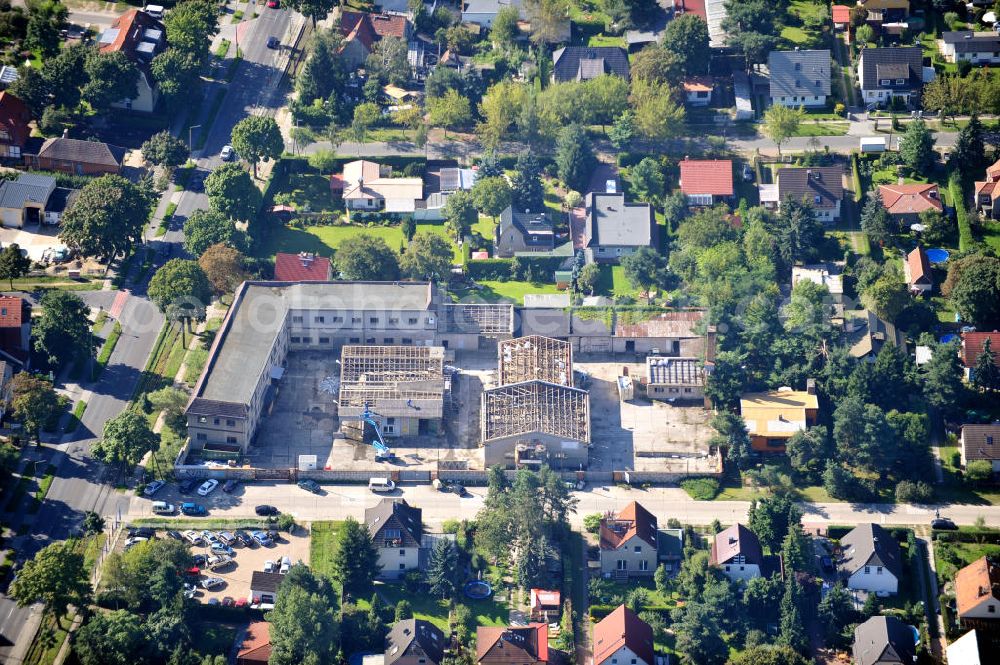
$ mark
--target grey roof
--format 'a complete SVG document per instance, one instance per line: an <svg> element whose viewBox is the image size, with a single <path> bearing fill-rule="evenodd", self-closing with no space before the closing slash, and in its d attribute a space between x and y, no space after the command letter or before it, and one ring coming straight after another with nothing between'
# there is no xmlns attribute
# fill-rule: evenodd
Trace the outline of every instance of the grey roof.
<svg viewBox="0 0 1000 665"><path fill-rule="evenodd" d="M600 47L578 46L571 46L556 50L553 54L553 77L557 82L587 80L594 78L602 74L612 74L628 79L630 70L627 51L623 47L611 46Z"/></svg>
<svg viewBox="0 0 1000 665"><path fill-rule="evenodd" d="M587 247L608 246L627 246L632 247L653 246L656 235L656 224L652 207L646 203L625 203L624 194L591 192L586 195L586 225Z"/></svg>
<svg viewBox="0 0 1000 665"><path fill-rule="evenodd" d="M22 210L27 203L34 203L44 207L48 199L49 190L46 188L14 181L5 181L0 184L0 208Z"/></svg>
<svg viewBox="0 0 1000 665"><path fill-rule="evenodd" d="M444 633L428 621L417 619L408 619L396 622L388 634L384 660L385 665L390 665L405 656L420 657L424 655L431 665L437 665L442 660L446 643Z"/></svg>
<svg viewBox="0 0 1000 665"><path fill-rule="evenodd" d="M944 43L953 45L956 53L961 53L991 51L1000 51L1000 35L995 32L974 32L966 29L965 31L950 31L942 33L941 38Z"/></svg>
<svg viewBox="0 0 1000 665"><path fill-rule="evenodd" d="M105 165L120 168L128 149L101 142L64 138L50 138L43 143L37 156L66 161Z"/></svg>
<svg viewBox="0 0 1000 665"><path fill-rule="evenodd" d="M848 333L848 340L851 344L850 353L853 357L862 358L871 355L876 355L885 343L905 349L906 345L905 334L894 325L880 318L869 310L863 310L861 320L855 320L856 329L852 333Z"/></svg>
<svg viewBox="0 0 1000 665"><path fill-rule="evenodd" d="M76 199L79 195L79 190L67 188L57 187L53 191L49 198L45 209L49 212L55 212L60 213L66 210Z"/></svg>
<svg viewBox="0 0 1000 665"><path fill-rule="evenodd" d="M769 54L768 63L770 75L770 94L771 98L782 96L829 95L831 91L830 74L831 70L830 66L831 56L829 50L796 50L794 51L773 51Z"/></svg>
<svg viewBox="0 0 1000 665"><path fill-rule="evenodd" d="M522 235L535 234L546 234L550 236L553 232L553 228L544 213L538 213L514 211L511 205L500 214L499 225L501 232L512 226L518 230ZM552 239L548 237L547 242L551 243Z"/></svg>
<svg viewBox="0 0 1000 665"><path fill-rule="evenodd" d="M684 530L681 528L668 528L664 529L659 529L657 535L657 551L660 558L680 558L683 556L684 538Z"/></svg>
<svg viewBox="0 0 1000 665"><path fill-rule="evenodd" d="M440 168L439 183L439 192L451 192L471 189L478 175L478 171L471 169L466 169L455 167Z"/></svg>
<svg viewBox="0 0 1000 665"><path fill-rule="evenodd" d="M763 552L758 538L755 533L745 526L737 523L716 534L711 550L711 560L713 564L723 565L738 555L742 555L746 563L760 566L764 564Z"/></svg>
<svg viewBox="0 0 1000 665"><path fill-rule="evenodd" d="M673 385L704 385L704 367L702 362L696 358L666 357L647 357L648 380L650 384Z"/></svg>
<svg viewBox="0 0 1000 665"><path fill-rule="evenodd" d="M902 576L901 552L899 545L893 537L878 524L866 523L857 526L841 539L843 554L840 566L849 576L865 566L882 567L898 579Z"/></svg>
<svg viewBox="0 0 1000 665"><path fill-rule="evenodd" d="M466 0L463 4L462 13L477 14L481 13L488 14L495 14L503 7L511 6L521 9L521 0Z"/></svg>
<svg viewBox="0 0 1000 665"><path fill-rule="evenodd" d="M518 308L517 313L517 322L515 326L517 336L527 336L537 334L550 337L566 337L570 334L571 315L568 311L561 308L543 309L545 308L531 309Z"/></svg>
<svg viewBox="0 0 1000 665"><path fill-rule="evenodd" d="M779 169L777 175L779 200L791 198L797 201L805 200L815 209L825 209L834 208L843 197L843 177L844 171L841 166L834 167L800 167Z"/></svg>
<svg viewBox="0 0 1000 665"><path fill-rule="evenodd" d="M861 85L862 90L871 90L878 89L881 78L897 78L893 76L880 76L879 70L881 66L883 72L895 71L894 65L904 65L908 80L906 85L910 88L920 88L922 84L923 53L921 47L887 47L885 48L866 48L861 51L859 69L863 74Z"/></svg>
<svg viewBox="0 0 1000 665"><path fill-rule="evenodd" d="M370 535L377 547L381 547L380 539L385 539L384 529L398 529L402 540L401 544L395 547L420 547L422 535L422 509L410 506L404 499L382 499L378 504L365 510L365 523Z"/></svg>
<svg viewBox="0 0 1000 665"><path fill-rule="evenodd" d="M915 639L911 627L894 617L874 616L855 628L854 635L853 655L856 665L888 665L892 663L911 664L915 658Z"/></svg>
<svg viewBox="0 0 1000 665"><path fill-rule="evenodd" d="M246 405L232 402L213 400L201 398L195 398L188 407L187 413L194 415L226 417L233 418L246 418L247 414L247 409Z"/></svg>
<svg viewBox="0 0 1000 665"><path fill-rule="evenodd" d="M272 573L261 571L253 571L251 579L251 590L267 593L276 593L285 577L284 575L277 573Z"/></svg>

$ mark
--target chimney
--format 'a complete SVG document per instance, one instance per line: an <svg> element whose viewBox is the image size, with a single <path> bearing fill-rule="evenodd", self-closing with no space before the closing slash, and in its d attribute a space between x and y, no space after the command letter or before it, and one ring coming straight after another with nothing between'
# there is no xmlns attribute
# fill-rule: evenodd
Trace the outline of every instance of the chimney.
<svg viewBox="0 0 1000 665"><path fill-rule="evenodd" d="M68 138L68 128L64 128L62 135L62 138Z"/></svg>
<svg viewBox="0 0 1000 665"><path fill-rule="evenodd" d="M814 395L816 394L816 382L814 378L808 378L806 384L806 390L807 394Z"/></svg>

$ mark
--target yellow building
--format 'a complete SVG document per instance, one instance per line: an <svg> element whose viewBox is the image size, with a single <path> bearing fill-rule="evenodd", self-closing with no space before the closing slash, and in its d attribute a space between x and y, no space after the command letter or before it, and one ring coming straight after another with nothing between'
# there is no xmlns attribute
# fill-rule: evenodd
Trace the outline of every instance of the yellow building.
<svg viewBox="0 0 1000 665"><path fill-rule="evenodd" d="M741 413L747 427L753 449L760 452L777 453L784 452L787 441L793 434L816 424L818 412L818 400L812 387L806 391L796 391L788 389L781 389L774 391L744 394L741 400Z"/></svg>

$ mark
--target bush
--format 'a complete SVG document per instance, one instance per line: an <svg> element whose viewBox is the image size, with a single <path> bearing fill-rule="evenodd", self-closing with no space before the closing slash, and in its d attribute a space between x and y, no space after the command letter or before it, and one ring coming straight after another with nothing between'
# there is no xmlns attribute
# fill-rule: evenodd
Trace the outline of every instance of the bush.
<svg viewBox="0 0 1000 665"><path fill-rule="evenodd" d="M458 520L452 519L448 519L443 522L442 527L443 533L450 534L457 534L461 528L461 524Z"/></svg>
<svg viewBox="0 0 1000 665"><path fill-rule="evenodd" d="M718 480L711 478L688 478L681 482L681 486L693 499L706 501L714 499L718 495L720 487Z"/></svg>
<svg viewBox="0 0 1000 665"><path fill-rule="evenodd" d="M973 249L975 243L967 211L966 211L963 188L957 171L953 172L949 180L949 189L952 198L959 230L959 251L966 252Z"/></svg>
<svg viewBox="0 0 1000 665"><path fill-rule="evenodd" d="M466 266L467 273L470 278L475 280L506 281L510 279L513 263L512 259L487 259L469 261Z"/></svg>
<svg viewBox="0 0 1000 665"><path fill-rule="evenodd" d="M933 489L927 482L919 481L915 482L907 480L902 480L897 486L895 492L896 501L900 503L930 503L933 498Z"/></svg>
<svg viewBox="0 0 1000 665"><path fill-rule="evenodd" d="M296 526L294 518L291 514L283 513L277 517L276 524L278 529L291 533Z"/></svg>
<svg viewBox="0 0 1000 665"><path fill-rule="evenodd" d="M598 534L600 526L600 521L602 517L600 513L587 514L583 519L583 524L586 531L593 534Z"/></svg>
<svg viewBox="0 0 1000 665"><path fill-rule="evenodd" d="M961 463L961 452L956 450L952 452L949 458L949 461L952 467L958 468Z"/></svg>

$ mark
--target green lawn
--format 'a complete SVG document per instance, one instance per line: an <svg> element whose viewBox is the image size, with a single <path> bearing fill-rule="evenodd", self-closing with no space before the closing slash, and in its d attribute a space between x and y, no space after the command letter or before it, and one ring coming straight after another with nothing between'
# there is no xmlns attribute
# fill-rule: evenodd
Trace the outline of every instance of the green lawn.
<svg viewBox="0 0 1000 665"><path fill-rule="evenodd" d="M969 543L949 543L937 541L934 545L936 571L940 581L945 582L953 580L957 570L984 556L994 557L1000 555L1000 545Z"/></svg>
<svg viewBox="0 0 1000 665"><path fill-rule="evenodd" d="M343 521L322 521L312 523L310 528L311 532L310 547L310 566L315 573L328 577L332 577L332 560L336 542L337 533Z"/></svg>
<svg viewBox="0 0 1000 665"><path fill-rule="evenodd" d="M812 42L811 38L801 27L795 26L787 26L781 30L781 37L788 42L794 45L802 45Z"/></svg>
<svg viewBox="0 0 1000 665"><path fill-rule="evenodd" d="M310 212L333 211L336 207L330 189L328 177L318 173L290 173L285 190L275 195L274 202L278 205L291 205L297 210Z"/></svg>
<svg viewBox="0 0 1000 665"><path fill-rule="evenodd" d="M498 302L502 300L511 300L519 304L523 304L524 294L551 294L560 293L555 284L536 282L510 281L506 282L490 281L477 281L482 288L474 291L459 292L459 297L468 294L474 294L489 302Z"/></svg>
<svg viewBox="0 0 1000 665"><path fill-rule="evenodd" d="M642 295L639 290L634 287L629 281L625 275L624 268L620 265L611 265L612 281L612 293L605 295L624 296L630 296L639 299Z"/></svg>
<svg viewBox="0 0 1000 665"><path fill-rule="evenodd" d="M589 36L588 46L597 47L611 46L612 47L616 46L625 47L626 45L623 37L610 36L603 34Z"/></svg>
<svg viewBox="0 0 1000 665"><path fill-rule="evenodd" d="M846 135L849 128L849 123L843 122L811 122L807 121L801 123L795 135L799 137L824 136L841 136Z"/></svg>
<svg viewBox="0 0 1000 665"><path fill-rule="evenodd" d="M411 604L415 618L429 621L447 633L448 629L449 602L433 598L425 593L410 594L400 585L378 584L376 590L389 606L396 606L403 598ZM463 599L474 615L476 624L482 626L498 626L507 625L509 620L508 606L492 597L481 601Z"/></svg>
<svg viewBox="0 0 1000 665"><path fill-rule="evenodd" d="M399 223L390 226L376 225L330 225L295 228L286 225L274 230L261 247L258 254L260 258L273 257L276 252L294 253L309 252L328 257L332 256L335 250L345 239L360 235L382 238L390 248L398 252L404 240ZM427 232L449 237L444 223L421 222L417 224L417 233ZM456 244L454 248L456 262L461 262L461 253Z"/></svg>
<svg viewBox="0 0 1000 665"><path fill-rule="evenodd" d="M1000 251L1000 222L991 221L984 224L982 228L982 240L996 251Z"/></svg>

